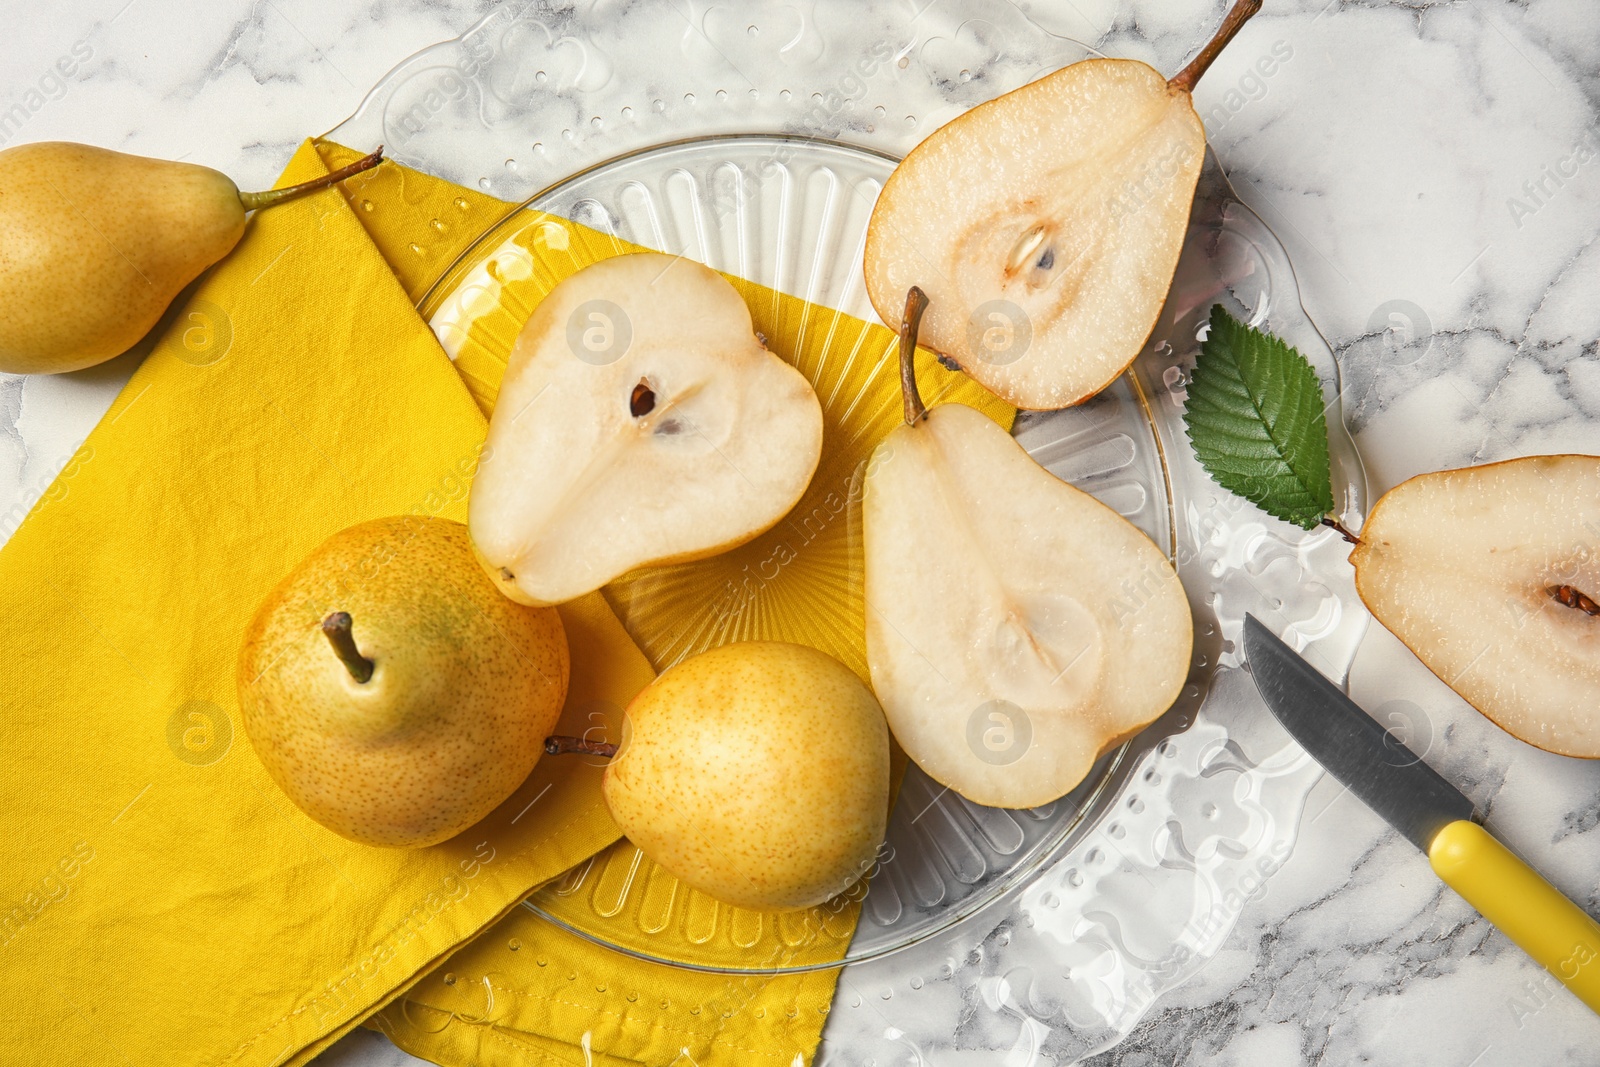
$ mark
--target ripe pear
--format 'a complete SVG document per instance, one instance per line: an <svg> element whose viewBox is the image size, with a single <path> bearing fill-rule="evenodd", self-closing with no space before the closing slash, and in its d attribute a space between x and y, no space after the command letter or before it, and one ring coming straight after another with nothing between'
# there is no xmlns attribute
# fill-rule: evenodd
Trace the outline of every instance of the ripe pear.
<svg viewBox="0 0 1600 1067"><path fill-rule="evenodd" d="M326 828L358 843L417 848L445 841L485 817L521 784L542 754L542 741L558 720L570 675L564 626L555 610L520 606L501 596L475 562L465 525L439 518L397 517L364 522L329 537L268 595L246 630L238 665L238 692L246 732L267 772L302 811Z"/></svg>
<svg viewBox="0 0 1600 1067"><path fill-rule="evenodd" d="M815 906L844 891L870 870L885 833L889 799L889 741L882 711L868 687L843 664L814 648L779 642L739 642L707 651L671 667L637 695L626 711L623 739L604 775L603 790L610 812L627 837L655 862L687 884L726 904L760 910L787 910ZM593 751L578 739L551 738L551 751Z"/></svg>
<svg viewBox="0 0 1600 1067"><path fill-rule="evenodd" d="M1377 620L1399 637L1440 679L1507 732L1549 752L1600 759L1600 719L1595 700L1600 682L1600 456L1554 454L1416 476L1383 494L1365 523L1351 556L1359 595Z"/></svg>
<svg viewBox="0 0 1600 1067"><path fill-rule="evenodd" d="M951 402L924 411L916 387L912 359L922 294L913 289L900 339L906 421L889 434L869 461L863 504L867 656L873 685L899 746L933 778L975 803L1008 808L1036 807L1064 796L1087 776L1096 760L1166 711L1177 697L1189 670L1194 632L1187 597L1169 560L1146 535L1108 507L1042 468L1004 430L975 409Z"/></svg>
<svg viewBox="0 0 1600 1067"><path fill-rule="evenodd" d="M868 293L883 321L897 324L903 294L916 285L932 300L921 340L997 395L1021 409L1069 407L1102 390L1128 366L1152 332L1175 272L1205 151L1205 130L1189 95L1196 81L1262 2L1238 0L1215 37L1183 71L1169 80L1141 61L1086 59L979 106L933 132L902 161L882 190L870 219L863 262Z"/></svg>
<svg viewBox="0 0 1600 1067"><path fill-rule="evenodd" d="M766 349L754 333L749 309L731 283L709 268L681 257L643 252L604 259L562 280L539 305L513 346L470 499L469 527L485 568L507 596L527 604L557 604L590 592L635 567L700 559L742 544L773 526L805 492L820 458L823 426L820 403L803 374Z"/></svg>
<svg viewBox="0 0 1600 1067"><path fill-rule="evenodd" d="M242 193L226 175L202 166L142 157L81 144L44 141L0 150L0 304L7 309L0 321L0 371L12 373L61 373L90 367L125 352L153 328L179 292L235 246L244 232L247 213L335 183L378 164L382 149L352 165L299 186L258 193Z"/></svg>

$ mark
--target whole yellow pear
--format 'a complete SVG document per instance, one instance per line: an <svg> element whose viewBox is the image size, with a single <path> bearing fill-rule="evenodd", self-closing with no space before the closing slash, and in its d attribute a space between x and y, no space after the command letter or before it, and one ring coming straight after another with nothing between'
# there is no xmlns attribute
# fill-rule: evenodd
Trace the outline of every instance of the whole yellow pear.
<svg viewBox="0 0 1600 1067"><path fill-rule="evenodd" d="M870 869L885 833L889 801L889 741L884 715L870 689L842 663L810 647L778 642L741 642L713 649L674 665L640 693L627 709L623 739L604 776L604 794L614 819L633 843L680 880L725 903L764 911L814 907L845 890Z"/></svg>
<svg viewBox="0 0 1600 1067"><path fill-rule="evenodd" d="M143 157L76 143L42 142L0 150L0 306L0 371L15 373L59 373L86 368L127 351L155 326L178 293L237 244L244 231L247 212L330 184L376 164L379 155L303 186L261 193L242 193L226 175L202 166Z"/></svg>
<svg viewBox="0 0 1600 1067"><path fill-rule="evenodd" d="M319 824L353 841L382 846L421 847L444 841L480 820L509 796L532 770L563 705L570 675L563 623L554 608L528 608L501 596L474 558L465 525L444 519L404 516L364 522L333 535L306 558L266 597L247 630L238 660L238 690L245 729L265 769L295 804Z"/></svg>

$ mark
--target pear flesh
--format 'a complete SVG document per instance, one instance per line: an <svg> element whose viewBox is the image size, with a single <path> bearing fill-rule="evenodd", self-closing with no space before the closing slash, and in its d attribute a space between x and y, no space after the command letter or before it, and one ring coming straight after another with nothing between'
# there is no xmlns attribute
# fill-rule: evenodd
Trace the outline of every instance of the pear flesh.
<svg viewBox="0 0 1600 1067"><path fill-rule="evenodd" d="M484 566L506 595L526 604L558 604L594 590L635 567L704 558L743 543L774 525L803 494L821 457L821 405L803 374L766 349L754 334L748 306L729 282L702 264L661 254L641 253L608 258L567 277L543 300L515 342L470 498L470 531Z"/></svg>
<svg viewBox="0 0 1600 1067"><path fill-rule="evenodd" d="M560 717L570 674L564 627L557 611L516 605L500 595L475 562L464 525L439 518L397 517L360 524L330 537L277 586L259 608L245 635L238 666L238 693L245 729L264 768L296 806L327 829L361 844L419 848L449 839L479 821L515 791L543 753L543 741ZM346 652L337 650L328 620L344 615Z"/></svg>
<svg viewBox="0 0 1600 1067"><path fill-rule="evenodd" d="M1600 759L1600 718L1594 695L1600 691L1600 496L1600 456L1556 454L1416 476L1383 494L1363 528L1352 556L1358 592L1373 616L1407 645L1426 666L1468 702L1512 735L1550 752Z"/></svg>
<svg viewBox="0 0 1600 1067"><path fill-rule="evenodd" d="M1020 409L1055 409L1071 406L1102 390L1128 366L1151 334L1175 272L1205 151L1205 130L1190 97L1193 83L1260 4L1260 0L1239 0L1216 36L1187 68L1170 81L1141 61L1106 59L1083 60L973 109L932 133L901 162L883 188L871 215L863 271L870 299L885 322L899 322L900 303L911 286L921 287L931 301L920 339L994 393Z"/></svg>
<svg viewBox="0 0 1600 1067"><path fill-rule="evenodd" d="M612 815L627 837L655 862L687 884L726 904L761 910L787 910L821 905L869 873L885 834L889 801L890 745L882 711L869 688L842 663L810 647L778 642L740 642L713 649L674 665L637 696L627 709L623 740L603 779L604 795Z"/></svg>
<svg viewBox="0 0 1600 1067"><path fill-rule="evenodd" d="M1035 807L1057 799L1082 782L1099 756L1136 733L1173 704L1187 676L1193 636L1188 599L1169 561L1143 533L1103 504L1043 469L1002 429L975 409L948 403L893 431L873 455L863 503L867 651L873 685L898 743L932 778L978 804L1012 808Z"/></svg>

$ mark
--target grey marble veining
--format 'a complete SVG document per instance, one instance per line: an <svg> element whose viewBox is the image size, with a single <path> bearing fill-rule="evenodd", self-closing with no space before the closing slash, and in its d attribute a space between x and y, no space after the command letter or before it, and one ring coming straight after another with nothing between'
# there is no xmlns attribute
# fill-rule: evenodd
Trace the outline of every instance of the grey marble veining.
<svg viewBox="0 0 1600 1067"><path fill-rule="evenodd" d="M1342 361L1347 409L1376 494L1417 472L1538 452L1600 450L1600 13L1583 0L1410 2L1271 0L1196 92L1216 152L1241 195L1276 231L1296 263L1303 300ZM1600 1020L1547 982L1542 972L1433 877L1424 858L1326 779L1312 792L1296 847L1203 972L1156 1003L1127 1040L1087 1062L1122 1067L1193 1063L1270 1067L1377 1062L1425 1067L1595 1063ZM489 2L230 0L192 7L170 0L98 0L63 10L0 0L8 32L0 40L0 129L4 141L72 139L217 166L248 187L268 184L302 136L336 126L389 67L419 48L462 32L494 8ZM1371 628L1351 673L1351 695L1371 709L1404 715L1429 759L1488 812L1491 827L1582 904L1600 911L1600 766L1548 755L1510 739L1465 705L1380 627ZM0 517L40 492L133 370L125 360L65 378L0 378ZM1043 0L1017 4L1044 27L1173 70L1216 19L1213 0ZM1014 1033L975 1034L933 1018L913 1043L929 1066L991 1062L981 1048L1010 1047ZM324 1062L369 1067L412 1062L373 1034L345 1040Z"/></svg>

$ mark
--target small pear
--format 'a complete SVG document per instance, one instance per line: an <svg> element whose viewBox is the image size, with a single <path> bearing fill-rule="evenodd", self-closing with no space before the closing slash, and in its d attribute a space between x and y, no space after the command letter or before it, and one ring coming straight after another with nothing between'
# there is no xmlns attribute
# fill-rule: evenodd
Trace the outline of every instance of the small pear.
<svg viewBox="0 0 1600 1067"><path fill-rule="evenodd" d="M1262 1L1238 0L1214 38L1184 70L1169 80L1141 61L1096 58L1078 62L962 114L927 137L900 163L883 189L872 212L865 246L864 275L870 299L885 322L896 324L904 294L915 285L932 300L921 340L1001 398L1022 409L1053 409L1071 406L1102 390L1128 366L1151 333L1175 272L1206 147L1204 128L1190 98L1193 85Z"/></svg>
<svg viewBox="0 0 1600 1067"><path fill-rule="evenodd" d="M870 871L885 833L889 800L889 741L882 712L870 689L842 663L811 647L779 642L741 642L714 648L671 667L637 695L626 711L623 738L604 774L603 791L611 814L628 838L652 860L684 882L721 902L751 909L775 911L811 907L833 898ZM574 738L551 738L548 751L596 751L596 746Z"/></svg>
<svg viewBox="0 0 1600 1067"><path fill-rule="evenodd" d="M381 151L321 178L286 189L243 194L227 176L203 166L142 157L81 144L46 141L0 150L0 306L0 371L12 373L61 373L93 366L127 351L155 326L178 293L237 244L244 231L247 212L331 185L379 163Z"/></svg>
<svg viewBox="0 0 1600 1067"><path fill-rule="evenodd" d="M1551 752L1600 759L1600 719L1594 695L1600 691L1600 456L1571 454L1533 457L1415 476L1385 493L1373 508L1351 555L1357 591L1375 618L1404 642L1426 666L1468 702L1515 737Z"/></svg>
<svg viewBox="0 0 1600 1067"><path fill-rule="evenodd" d="M1163 714L1177 697L1189 670L1193 633L1189 602L1172 565L1151 539L1111 509L1038 465L999 425L970 407L949 402L924 411L916 387L912 358L923 293L913 289L901 333L901 365L907 420L879 445L868 465L863 507L867 655L872 683L899 746L930 776L975 803L1008 808L1036 807L1064 796L1086 777L1097 758Z"/></svg>
<svg viewBox="0 0 1600 1067"><path fill-rule="evenodd" d="M238 691L244 726L262 764L288 797L314 821L350 840L379 846L422 847L448 839L477 822L510 796L532 770L562 709L570 673L565 632L557 611L519 606L500 595L474 559L465 525L443 519L408 516L368 521L335 534L310 554L266 598L247 629L238 662Z"/></svg>

